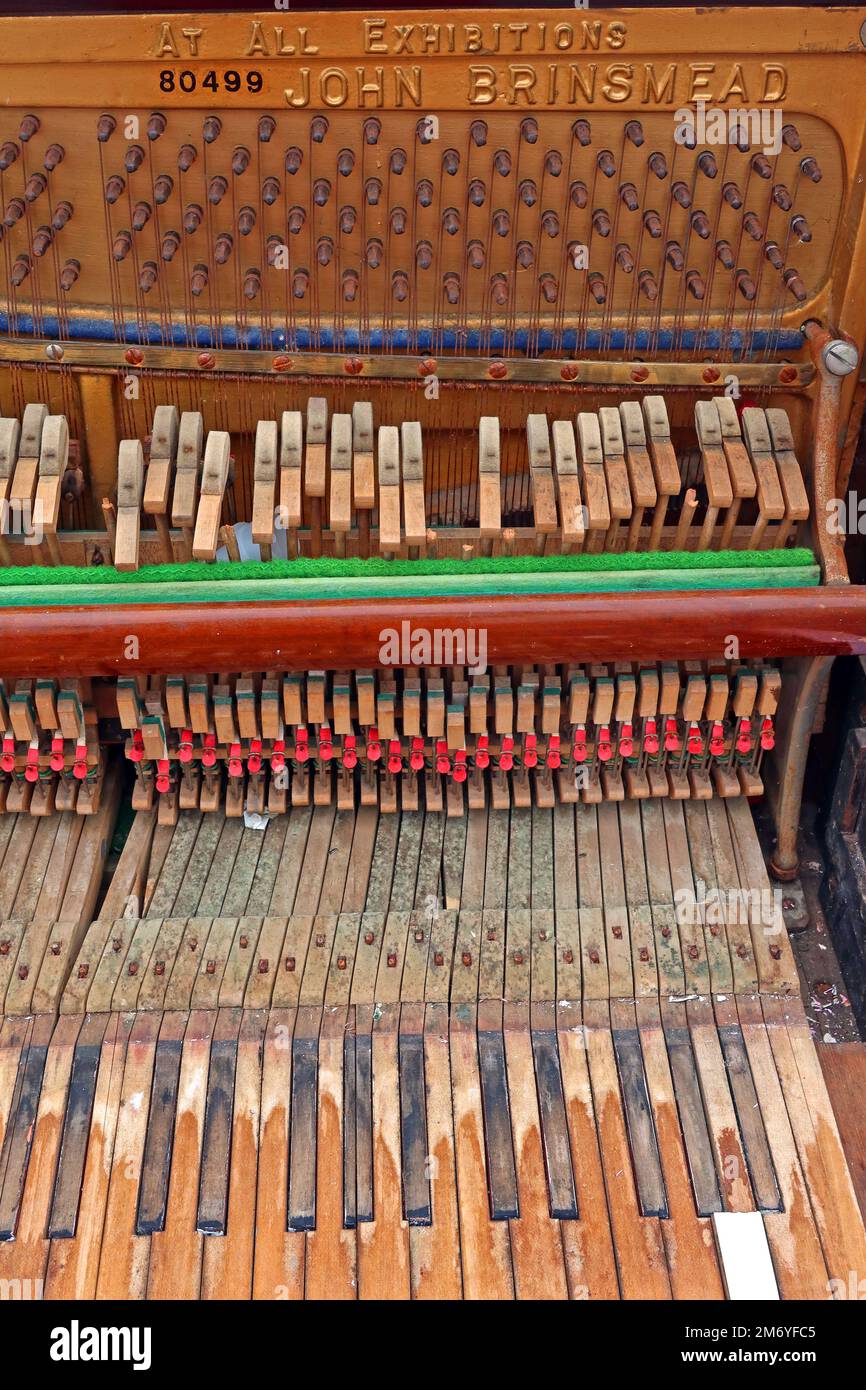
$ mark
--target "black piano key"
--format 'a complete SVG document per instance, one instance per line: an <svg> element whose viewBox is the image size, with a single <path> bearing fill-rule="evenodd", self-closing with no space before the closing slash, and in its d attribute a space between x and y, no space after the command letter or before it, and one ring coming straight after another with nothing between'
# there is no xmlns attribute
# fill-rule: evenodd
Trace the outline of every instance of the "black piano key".
<svg viewBox="0 0 866 1390"><path fill-rule="evenodd" d="M315 1229L316 1195L317 1113L318 1075L318 1037L302 1036L295 1034L292 1045L291 1105L290 1132L290 1154L287 1217L287 1229L292 1232Z"/></svg>
<svg viewBox="0 0 866 1390"><path fill-rule="evenodd" d="M60 1150L47 1235L52 1238L72 1238L75 1234L103 1036L107 1021L107 1015L86 1018L74 1051Z"/></svg>
<svg viewBox="0 0 866 1390"><path fill-rule="evenodd" d="M744 1152L757 1205L760 1211L777 1212L783 1210L783 1203L770 1151L761 1111L756 1093L747 1051L741 1029L738 1025L719 1026L718 1031L743 1143Z"/></svg>
<svg viewBox="0 0 866 1390"><path fill-rule="evenodd" d="M343 1226L347 1229L355 1228L357 1221L356 1102L356 1042L354 1030L351 1026L344 1033L343 1053Z"/></svg>
<svg viewBox="0 0 866 1390"><path fill-rule="evenodd" d="M559 1219L578 1219L579 1213L572 1163L568 1124L556 1035L552 1029L533 1029L531 1035L544 1157L547 1177L550 1216Z"/></svg>
<svg viewBox="0 0 866 1390"><path fill-rule="evenodd" d="M136 1235L147 1235L164 1230L174 1139L179 1077L183 1045L182 1038L161 1038L156 1045L152 1088L139 1190L136 1229Z"/></svg>
<svg viewBox="0 0 866 1390"><path fill-rule="evenodd" d="M635 1179L641 1208L643 1215L667 1218L669 1214L665 1188L653 1117L644 1070L639 1035L636 1028L619 1029L613 1028L613 1040L623 1098Z"/></svg>
<svg viewBox="0 0 866 1390"><path fill-rule="evenodd" d="M41 1041L44 1031L35 1024L29 1045L23 1048L20 1056L12 1105L9 1114L0 1161L0 1241L14 1240L28 1167L47 1052L47 1041Z"/></svg>
<svg viewBox="0 0 866 1390"><path fill-rule="evenodd" d="M404 1216L409 1226L428 1226L432 1224L431 1193L428 1168L428 1149L423 1035L416 1033L401 1034L398 1038L403 1200Z"/></svg>
<svg viewBox="0 0 866 1390"><path fill-rule="evenodd" d="M520 1215L508 1093L504 1039L502 1031L478 1030L479 1066L491 1220L515 1219Z"/></svg>
<svg viewBox="0 0 866 1390"><path fill-rule="evenodd" d="M688 1029L684 1027L665 1027L665 1034L669 1061L697 1213L703 1217L724 1210L714 1158L714 1152L702 1099L695 1061Z"/></svg>
<svg viewBox="0 0 866 1390"><path fill-rule="evenodd" d="M236 1032L234 1037L214 1037L211 1044L204 1126L196 1228L201 1234L225 1236L227 1227L233 1111L238 1042Z"/></svg>
<svg viewBox="0 0 866 1390"><path fill-rule="evenodd" d="M355 1143L356 1165L356 1222L373 1222L374 1214L373 1135L373 1089L372 1036L370 1030L358 1030L355 1041Z"/></svg>

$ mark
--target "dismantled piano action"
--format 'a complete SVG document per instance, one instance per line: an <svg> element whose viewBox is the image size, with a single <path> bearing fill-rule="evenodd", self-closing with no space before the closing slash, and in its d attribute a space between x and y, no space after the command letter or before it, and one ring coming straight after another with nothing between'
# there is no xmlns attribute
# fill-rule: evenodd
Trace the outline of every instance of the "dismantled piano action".
<svg viewBox="0 0 866 1390"><path fill-rule="evenodd" d="M0 21L0 735L0 1279L41 1279L47 1297L736 1298L740 1216L767 1257L767 1296L822 1298L866 1262L864 1226L800 996L777 884L796 878L803 774L835 654L866 650L865 603L828 516L846 488L862 409L863 247L850 238L866 118L855 81L861 11L810 11L811 50L759 9L744 57L725 13L677 14L672 78L660 81L672 40L650 10L617 20L532 10L525 76L477 66L472 16L455 16L453 42L400 64L389 21L307 14L304 73L289 90L260 18L200 17L200 54L186 56L174 24L152 15L100 18L118 62L90 61L91 83L60 75L88 59L88 20ZM706 139L707 73L740 72L718 104L779 108L778 141L765 149L760 119L721 144ZM586 74L596 26L647 83L611 97ZM355 101L344 72L374 56L386 78ZM765 795L775 833L768 871L749 804Z"/></svg>

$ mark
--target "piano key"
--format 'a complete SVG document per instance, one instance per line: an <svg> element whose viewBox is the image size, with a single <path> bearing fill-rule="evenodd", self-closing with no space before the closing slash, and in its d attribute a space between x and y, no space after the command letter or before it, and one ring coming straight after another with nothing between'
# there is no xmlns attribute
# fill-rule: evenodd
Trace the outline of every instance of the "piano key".
<svg viewBox="0 0 866 1390"><path fill-rule="evenodd" d="M718 1033L743 1142L746 1160L758 1211L777 1212L781 1209L781 1195L768 1144L767 1136L742 1034L737 1018L735 1001L717 1001L715 1008Z"/></svg>
<svg viewBox="0 0 866 1390"><path fill-rule="evenodd" d="M432 1219L430 1226L410 1228L411 1289L413 1299L436 1300L460 1299L462 1292L460 1234L457 1200L454 1123L448 1038L448 1009L446 1003L428 1003L425 1010L424 1029L424 1063L427 1103L427 1122Z"/></svg>
<svg viewBox="0 0 866 1390"><path fill-rule="evenodd" d="M643 1215L666 1218L669 1214L660 1159L641 1052L639 1035L633 1026L617 1026L628 1017L627 1007L620 1007L620 1001L611 1001L612 1038L620 1079L636 1183Z"/></svg>
<svg viewBox="0 0 866 1390"><path fill-rule="evenodd" d="M431 1196L428 1168L428 1148L423 1030L424 1005L404 1004L401 1010L398 1047L400 1117L403 1193L403 1214L409 1225L430 1225L432 1221Z"/></svg>
<svg viewBox="0 0 866 1390"><path fill-rule="evenodd" d="M0 1241L14 1240L30 1154L42 1080L53 1022L52 1016L42 1016L34 1019L27 1043L21 1050L16 1081L0 1158Z"/></svg>
<svg viewBox="0 0 866 1390"><path fill-rule="evenodd" d="M696 1209L700 1216L706 1217L723 1208L714 1159L687 1022L684 1005L663 1002L662 1011L669 1064L678 1105L679 1117L689 1168Z"/></svg>
<svg viewBox="0 0 866 1390"><path fill-rule="evenodd" d="M355 1065L355 1165L356 1183L355 1216L358 1223L369 1222L374 1219L375 1201L373 1153L373 1065L372 1042L373 1010L371 1006L358 1004L356 1011Z"/></svg>
<svg viewBox="0 0 866 1390"><path fill-rule="evenodd" d="M171 1170L180 1072L183 1052L183 1038L187 1022L186 1015L168 1012L164 1017L156 1046L149 1103L147 1131L142 1160L136 1226L136 1235L149 1235L156 1231L164 1230Z"/></svg>
<svg viewBox="0 0 866 1390"><path fill-rule="evenodd" d="M511 1222L510 1231L516 1297L521 1298L568 1298L563 1248L559 1226L549 1215L555 1199L545 1182L545 1159L540 1132L541 1126L536 1089L533 1085L533 1045L529 1025L529 1004L505 1002L503 1018L504 1046L510 1085L515 1164L519 1194L520 1218Z"/></svg>
<svg viewBox="0 0 866 1390"><path fill-rule="evenodd" d="M261 1084L261 1110L256 1211L269 1211L269 1220L257 1225L254 1258L252 1294L254 1299L304 1299L305 1233L287 1231L287 1208L289 1169L289 1121L294 1011L289 1009L272 1009L269 1014L263 1046Z"/></svg>
<svg viewBox="0 0 866 1390"><path fill-rule="evenodd" d="M218 1012L211 1043L196 1225L198 1232L209 1235L225 1235L228 1203L228 1191L235 1081L241 1012L239 1008L221 1008Z"/></svg>
<svg viewBox="0 0 866 1390"><path fill-rule="evenodd" d="M348 1229L354 1229L357 1222L357 1115L356 1092L356 1042L354 1009L346 1025L343 1042L343 1145L342 1168L343 1203L343 1224Z"/></svg>
<svg viewBox="0 0 866 1390"><path fill-rule="evenodd" d="M515 1219L520 1215L512 1135L504 1039L502 1029L502 1007L487 999L479 1004L477 1040L487 1168L490 1215L493 1220Z"/></svg>
<svg viewBox="0 0 866 1390"><path fill-rule="evenodd" d="M408 1299L410 1295L409 1229L403 1219L403 1200L401 1186L400 1117L400 1080L398 1066L398 1005L385 1004L378 1007L372 1033L373 1119L373 1181L375 1193L373 1221L358 1224L357 1231L358 1270L358 1297L362 1299L392 1298Z"/></svg>
<svg viewBox="0 0 866 1390"><path fill-rule="evenodd" d="M76 1045L63 1128L60 1154L48 1227L48 1235L53 1238L74 1236L76 1223L102 1043L106 1030L107 1016L86 1016Z"/></svg>
<svg viewBox="0 0 866 1390"><path fill-rule="evenodd" d="M287 1230L292 1231L313 1230L315 1223L317 1106L318 1100L318 1046L321 1011L308 1006L298 1010L292 1042L290 1149L287 1219Z"/></svg>
<svg viewBox="0 0 866 1390"><path fill-rule="evenodd" d="M755 1208L743 1146L710 1001L706 999L689 999L685 1006L702 1095L725 1209L735 1211L749 1211Z"/></svg>
<svg viewBox="0 0 866 1390"><path fill-rule="evenodd" d="M344 1150L343 1142L348 1121L344 1108L344 1041L349 1021L346 1006L324 1009L318 1045L318 1105L315 1179L316 1183L315 1226L306 1235L306 1256L305 1297L309 1299L354 1300L358 1292L357 1246L355 1230L346 1227L344 1220L345 1197L339 1180Z"/></svg>
<svg viewBox="0 0 866 1390"><path fill-rule="evenodd" d="M555 1027L555 1004L533 1004L531 1041L551 1218L573 1220L580 1217L571 1160L565 1102Z"/></svg>
<svg viewBox="0 0 866 1390"><path fill-rule="evenodd" d="M215 1021L214 1011L192 1011L186 1025L177 1091L177 1105L164 1227L152 1234L147 1293L149 1299L196 1299L200 1294L203 1236L196 1230L196 1219L210 1047Z"/></svg>

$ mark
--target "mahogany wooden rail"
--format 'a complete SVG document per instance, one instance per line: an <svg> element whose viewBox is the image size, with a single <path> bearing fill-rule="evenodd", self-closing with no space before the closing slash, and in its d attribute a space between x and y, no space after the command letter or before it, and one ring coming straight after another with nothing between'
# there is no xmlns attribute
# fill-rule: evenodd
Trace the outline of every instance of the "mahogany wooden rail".
<svg viewBox="0 0 866 1390"><path fill-rule="evenodd" d="M866 653L866 585L777 591L690 591L572 596L364 599L350 601L211 603L201 607L184 604L18 608L0 609L0 674L21 678L114 675L135 672L356 669L381 666L382 631L408 621L413 629L485 629L488 665L515 663L560 663L569 661L674 660L730 655L732 636L738 640L740 657L793 657Z"/></svg>

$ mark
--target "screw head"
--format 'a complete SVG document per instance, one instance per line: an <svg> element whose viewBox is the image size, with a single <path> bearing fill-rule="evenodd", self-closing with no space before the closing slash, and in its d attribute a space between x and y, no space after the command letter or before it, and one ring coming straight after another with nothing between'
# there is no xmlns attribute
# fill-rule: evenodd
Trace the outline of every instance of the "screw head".
<svg viewBox="0 0 866 1390"><path fill-rule="evenodd" d="M632 369L630 373L631 380L637 383L641 383L647 380L649 373L649 369L643 366L639 366Z"/></svg>
<svg viewBox="0 0 866 1390"><path fill-rule="evenodd" d="M502 361L493 361L488 368L488 375L495 380L499 380L503 379L507 376L508 370L506 363Z"/></svg>
<svg viewBox="0 0 866 1390"><path fill-rule="evenodd" d="M64 348L59 344L53 343L46 346L46 354L49 360L56 361L62 360L64 356Z"/></svg>
<svg viewBox="0 0 866 1390"><path fill-rule="evenodd" d="M128 348L124 354L124 358L127 363L132 366L140 366L143 360L143 352L137 348Z"/></svg>
<svg viewBox="0 0 866 1390"><path fill-rule="evenodd" d="M842 339L834 339L825 345L822 351L822 362L827 371L838 377L847 376L855 370L858 364L858 353L855 345Z"/></svg>
<svg viewBox="0 0 866 1390"><path fill-rule="evenodd" d="M798 373L796 367L792 366L784 366L779 373L779 382L784 385L791 384L797 380Z"/></svg>
<svg viewBox="0 0 866 1390"><path fill-rule="evenodd" d="M210 369L214 367L215 363L215 359L214 354L207 352L201 352L197 358L197 363L200 368L205 369Z"/></svg>
<svg viewBox="0 0 866 1390"><path fill-rule="evenodd" d="M284 354L279 354L272 359L272 369L276 372L286 372L291 370L292 366L292 358Z"/></svg>
<svg viewBox="0 0 866 1390"><path fill-rule="evenodd" d="M567 382L576 380L579 374L579 368L577 364L567 363L560 368L560 373L561 379Z"/></svg>
<svg viewBox="0 0 866 1390"><path fill-rule="evenodd" d="M718 381L720 376L720 373L718 369L714 367L708 367L703 370L702 377L705 383L712 384Z"/></svg>

